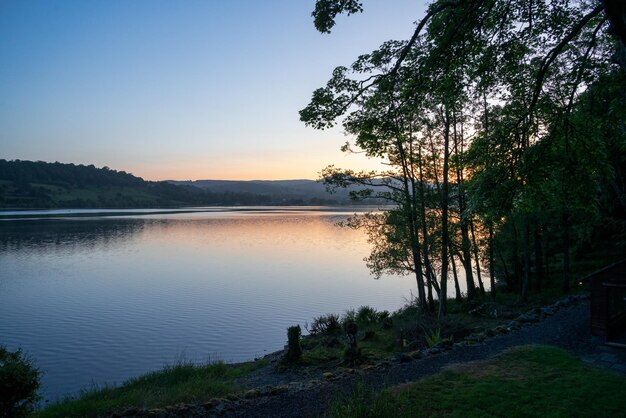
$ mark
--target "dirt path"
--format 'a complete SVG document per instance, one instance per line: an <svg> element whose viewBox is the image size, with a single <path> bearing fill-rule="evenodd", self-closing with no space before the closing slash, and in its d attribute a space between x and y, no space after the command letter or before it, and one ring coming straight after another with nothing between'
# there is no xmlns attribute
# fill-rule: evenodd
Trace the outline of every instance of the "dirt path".
<svg viewBox="0 0 626 418"><path fill-rule="evenodd" d="M592 340L590 330L589 301L572 296L564 305L559 302L548 308L548 316L540 321L520 319L512 322L511 328L516 328L509 332L497 335L475 344L457 343L452 350L428 355L421 359L404 363L394 362L356 374L345 374L340 378L323 379L310 382L307 377L297 373L284 374L273 372L270 365L246 383L259 386L289 384L285 386L265 386L266 390L252 390L243 399L236 398L203 404L180 405L139 413L123 414L115 416L194 417L316 417L325 415L333 403L349 395L360 382L372 389L378 391L386 387L414 381L438 372L444 367L452 364L486 359L499 354L510 347L532 344L552 345L562 348L590 364L626 374L626 349L616 352Z"/></svg>

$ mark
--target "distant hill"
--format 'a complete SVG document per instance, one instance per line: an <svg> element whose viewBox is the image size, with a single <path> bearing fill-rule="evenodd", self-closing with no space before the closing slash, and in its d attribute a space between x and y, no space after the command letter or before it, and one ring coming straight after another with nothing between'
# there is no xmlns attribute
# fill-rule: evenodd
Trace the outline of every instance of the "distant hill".
<svg viewBox="0 0 626 418"><path fill-rule="evenodd" d="M192 186L215 193L224 193L228 192L237 193L246 193L270 197L274 202L283 202L290 201L307 202L315 204L324 204L324 202L332 201L336 204L341 203L355 203L350 201L349 190L339 190L332 194L328 192L323 184L312 180L256 180L248 181L214 180L179 181L169 180L168 182L172 184L188 186Z"/></svg>
<svg viewBox="0 0 626 418"><path fill-rule="evenodd" d="M347 192L332 195L327 193L322 185L310 180L264 181L230 181L212 180L190 181L146 181L127 172L112 170L107 167L99 168L92 165L55 163L0 159L0 208L126 208L200 206L221 205L225 206L244 205L333 205L350 203Z"/></svg>

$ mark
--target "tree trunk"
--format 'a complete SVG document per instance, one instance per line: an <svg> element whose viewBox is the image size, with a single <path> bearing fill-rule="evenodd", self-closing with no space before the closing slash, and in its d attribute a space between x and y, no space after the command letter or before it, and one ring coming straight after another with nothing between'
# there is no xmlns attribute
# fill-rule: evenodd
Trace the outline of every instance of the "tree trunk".
<svg viewBox="0 0 626 418"><path fill-rule="evenodd" d="M413 202L411 190L409 186L409 170L407 157L402 142L398 139L397 145L401 160L403 172L403 188L405 202L403 208L409 232L409 237L412 257L414 265L417 285L419 302L421 309L427 310L427 303L424 283L423 278L423 270L422 266L420 245L418 239L415 221L415 210L412 204Z"/></svg>
<svg viewBox="0 0 626 418"><path fill-rule="evenodd" d="M530 268L530 223L528 217L527 217L524 223L524 245L523 272L523 277L521 297L524 302L527 302L528 298L528 294L530 286L530 275L531 277Z"/></svg>
<svg viewBox="0 0 626 418"><path fill-rule="evenodd" d="M563 293L569 293L570 289L569 279L570 261L570 248L569 225L568 212L566 208L563 212L562 220L563 236L563 288L562 286Z"/></svg>
<svg viewBox="0 0 626 418"><path fill-rule="evenodd" d="M534 225L534 233L535 267L535 287L537 292L541 292L542 284L544 278L543 259L542 236L540 223L535 218Z"/></svg>
<svg viewBox="0 0 626 418"><path fill-rule="evenodd" d="M467 290L467 298L470 299L474 298L475 294L475 285L473 280L473 276L471 256L471 246L469 237L464 188L462 168L458 162L456 168L458 202L459 210L461 234L462 238L461 245L461 249L463 256L462 262L465 270L465 274ZM456 128L456 114L453 114L453 127L454 147L455 153L458 157L459 153L458 147L459 141Z"/></svg>
<svg viewBox="0 0 626 418"><path fill-rule="evenodd" d="M491 295L492 300L495 301L496 299L495 270L494 259L494 234L493 225L490 220L489 227L489 271L490 275Z"/></svg>
<svg viewBox="0 0 626 418"><path fill-rule="evenodd" d="M418 159L419 181L420 211L421 224L423 241L422 249L424 265L426 272L426 277L428 285L428 301L431 309L433 312L435 307L432 292L433 285L436 284L436 278L430 261L428 241L428 230L426 220L425 187L425 183L423 171L422 156L421 145L418 148ZM439 292L439 288L435 288L435 292Z"/></svg>
<svg viewBox="0 0 626 418"><path fill-rule="evenodd" d="M444 127L444 150L443 173L443 181L441 193L441 202L442 216L441 218L442 228L441 232L442 236L441 240L442 252L441 258L442 262L441 271L441 282L440 286L441 290L439 300L439 317L443 317L446 313L447 284L448 276L447 266L449 241L448 236L448 191L449 149L450 124L449 111L445 106Z"/></svg>
<svg viewBox="0 0 626 418"><path fill-rule="evenodd" d="M463 301L462 300L462 296L459 283L456 265L452 250L450 250L450 261L453 274L454 281L455 287L455 298L457 302Z"/></svg>
<svg viewBox="0 0 626 418"><path fill-rule="evenodd" d="M482 281L478 247L475 235L474 227L474 223L471 219L470 222L469 221L473 249L475 261L477 272L477 278L479 286L481 296L485 296L485 291L483 281Z"/></svg>

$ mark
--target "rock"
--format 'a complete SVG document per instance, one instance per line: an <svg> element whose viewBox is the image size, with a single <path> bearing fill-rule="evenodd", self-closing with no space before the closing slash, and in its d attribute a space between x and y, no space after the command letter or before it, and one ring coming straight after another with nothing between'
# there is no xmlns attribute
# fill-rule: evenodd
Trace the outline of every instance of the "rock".
<svg viewBox="0 0 626 418"><path fill-rule="evenodd" d="M425 349L425 353L431 355L435 355L439 354L443 352L441 349L435 346L436 347L432 347L426 350Z"/></svg>
<svg viewBox="0 0 626 418"><path fill-rule="evenodd" d="M540 319L539 315L535 314L534 312L530 312L530 313L523 314L519 316L516 320L520 323L535 323L540 321Z"/></svg>
<svg viewBox="0 0 626 418"><path fill-rule="evenodd" d="M206 401L203 405L205 409L211 409L218 405L219 404L219 400L215 398L212 398L214 399L210 399L207 403Z"/></svg>
<svg viewBox="0 0 626 418"><path fill-rule="evenodd" d="M255 398L261 396L261 394L260 390L256 389L252 389L247 391L244 393L244 398L249 399Z"/></svg>
<svg viewBox="0 0 626 418"><path fill-rule="evenodd" d="M272 396L288 392L289 388L288 386L284 385L279 385L281 386L276 386L271 388L269 391L269 395Z"/></svg>
<svg viewBox="0 0 626 418"><path fill-rule="evenodd" d="M407 353L411 358L415 360L421 358L422 356L422 352L419 350L415 350L408 353Z"/></svg>
<svg viewBox="0 0 626 418"><path fill-rule="evenodd" d="M446 351L452 348L453 344L453 342L451 339L447 339L447 338L438 343L433 347L435 347L443 351Z"/></svg>
<svg viewBox="0 0 626 418"><path fill-rule="evenodd" d="M514 320L512 321L511 321L505 326L510 330L516 330L520 328L520 326L518 322Z"/></svg>
<svg viewBox="0 0 626 418"><path fill-rule="evenodd" d="M239 397L235 394L230 393L232 394L226 394L225 398L230 401L234 401L238 400Z"/></svg>
<svg viewBox="0 0 626 418"><path fill-rule="evenodd" d="M407 363L413 361L413 358L407 354L405 353L397 352L399 353L395 353L395 359L400 363Z"/></svg>
<svg viewBox="0 0 626 418"><path fill-rule="evenodd" d="M140 409L132 407L134 408L129 408L125 410L119 414L120 417L129 416L134 416L138 414Z"/></svg>
<svg viewBox="0 0 626 418"><path fill-rule="evenodd" d="M330 380L334 378L335 377L333 373L329 372L324 372L323 375L324 378L328 380Z"/></svg>
<svg viewBox="0 0 626 418"><path fill-rule="evenodd" d="M418 340L414 340L409 343L405 346L406 351L414 351L419 349L420 347L420 343Z"/></svg>
<svg viewBox="0 0 626 418"><path fill-rule="evenodd" d="M509 330L504 326L501 325L494 328L493 331L496 334L503 334L509 332Z"/></svg>
<svg viewBox="0 0 626 418"><path fill-rule="evenodd" d="M487 338L487 334L483 332L479 333L477 333L469 335L465 340L471 343L478 343L482 342Z"/></svg>

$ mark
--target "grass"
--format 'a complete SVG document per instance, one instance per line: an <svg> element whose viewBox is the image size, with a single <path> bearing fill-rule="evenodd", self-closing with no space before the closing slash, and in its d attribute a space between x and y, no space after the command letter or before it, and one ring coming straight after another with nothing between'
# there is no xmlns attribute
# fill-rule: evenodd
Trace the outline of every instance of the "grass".
<svg viewBox="0 0 626 418"><path fill-rule="evenodd" d="M166 367L160 371L150 373L130 380L118 387L108 387L98 388L82 392L76 399L69 398L47 407L34 416L40 417L62 417L73 416L90 417L108 415L113 412L132 407L143 408L154 408L181 403L207 401L212 398L224 396L233 393L239 393L246 389L235 384L236 379L266 365L266 361L261 360L255 362L236 365L230 365L220 362L203 365L184 363Z"/></svg>
<svg viewBox="0 0 626 418"><path fill-rule="evenodd" d="M331 414L335 417L357 417L361 418L391 416L398 417L531 417L535 416L550 417L609 417L624 416L626 409L626 398L623 391L626 386L626 377L588 366L562 350L547 346L525 346L511 349L502 355L487 361L470 363L454 366L438 374L411 384L388 389L379 394L374 394L360 386L346 402L336 404Z"/></svg>

